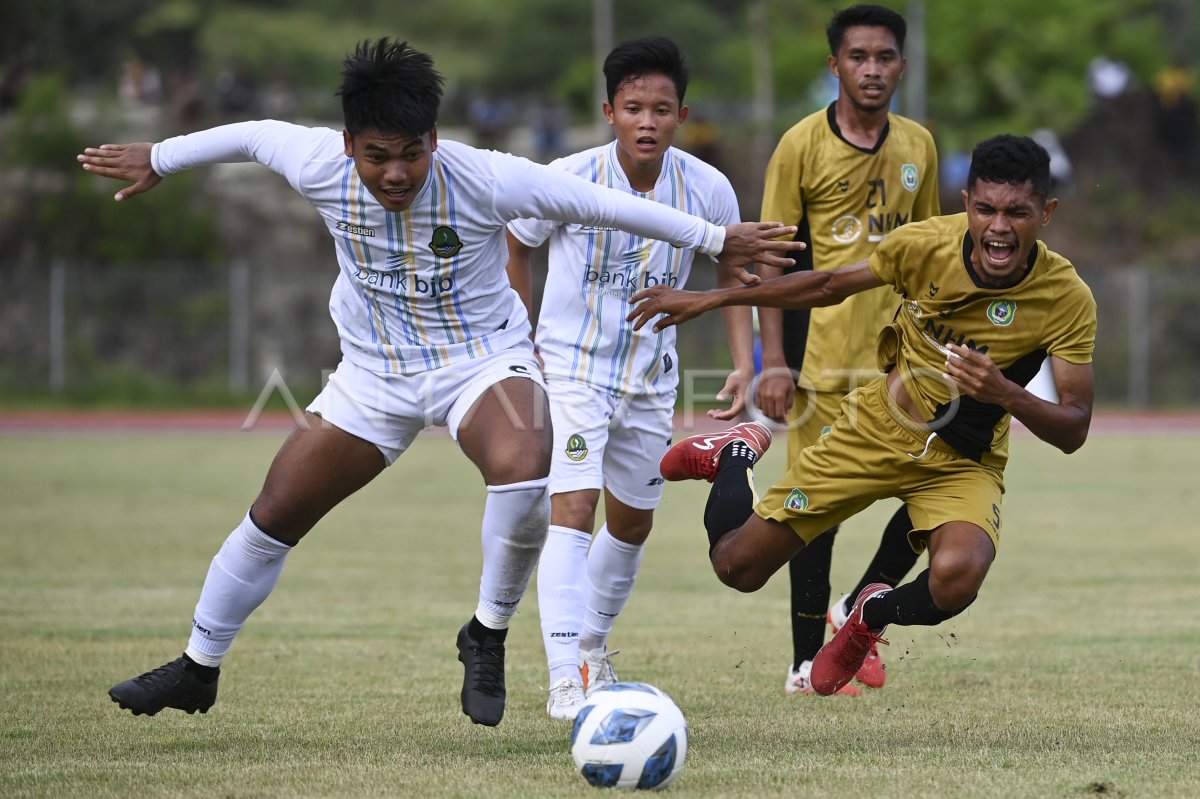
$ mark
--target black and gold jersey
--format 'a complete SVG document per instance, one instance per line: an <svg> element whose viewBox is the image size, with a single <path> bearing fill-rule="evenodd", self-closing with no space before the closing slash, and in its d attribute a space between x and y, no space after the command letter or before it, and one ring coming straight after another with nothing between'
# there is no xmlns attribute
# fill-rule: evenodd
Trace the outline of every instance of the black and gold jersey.
<svg viewBox="0 0 1200 799"><path fill-rule="evenodd" d="M936 148L931 134L916 122L892 113L876 147L867 151L844 140L837 125L834 104L801 120L783 135L767 168L761 218L800 226L796 239L805 241L809 249L795 253L798 269L831 270L866 259L880 242L902 225L940 213ZM874 341L879 329L891 321L897 305L895 297L883 289L857 295L836 306L814 309L810 312L785 312L785 351L792 368L803 367L800 385L822 391L846 392L874 372Z"/></svg>
<svg viewBox="0 0 1200 799"><path fill-rule="evenodd" d="M961 396L942 377L950 341L987 354L1008 378L1024 386L1037 372L1048 354L1076 364L1091 363L1097 325L1096 306L1090 291L1071 263L1039 241L1031 252L1028 271L1018 284L1001 289L982 284L971 264L972 240L968 232L967 214L955 214L905 226L880 245L870 257L870 270L903 298L894 322L880 332L877 344L878 367L884 371L898 367L909 394L940 436L961 454L988 465L1002 466L1007 457L1007 439L1010 416L1003 408Z"/></svg>

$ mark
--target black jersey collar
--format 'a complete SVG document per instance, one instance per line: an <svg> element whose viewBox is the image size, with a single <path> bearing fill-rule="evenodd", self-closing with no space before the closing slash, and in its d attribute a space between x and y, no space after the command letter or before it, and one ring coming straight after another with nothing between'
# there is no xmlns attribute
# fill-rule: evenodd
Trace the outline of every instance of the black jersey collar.
<svg viewBox="0 0 1200 799"><path fill-rule="evenodd" d="M1036 242L1029 254L1025 273L1018 282L1010 286L1002 287L991 285L983 281L974 268L971 260L974 244L969 229L964 235L962 250L963 263L974 285L978 288L995 291L1009 290L1021 284L1032 272L1040 252L1041 242Z"/></svg>
<svg viewBox="0 0 1200 799"><path fill-rule="evenodd" d="M887 120L875 145L871 148L863 148L847 140L842 133L836 119L836 100L827 107L827 119L832 131L837 137L848 145L866 154L876 154L883 145L887 138L890 128L890 118Z"/></svg>

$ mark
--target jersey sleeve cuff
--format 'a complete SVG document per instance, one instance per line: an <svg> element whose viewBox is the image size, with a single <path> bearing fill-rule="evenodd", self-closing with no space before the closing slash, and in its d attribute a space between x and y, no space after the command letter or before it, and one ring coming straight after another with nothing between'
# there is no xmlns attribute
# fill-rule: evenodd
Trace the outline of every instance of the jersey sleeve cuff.
<svg viewBox="0 0 1200 799"><path fill-rule="evenodd" d="M726 233L726 229L722 226L712 225L710 222L705 240L698 248L699 251L709 256L716 257L723 251Z"/></svg>

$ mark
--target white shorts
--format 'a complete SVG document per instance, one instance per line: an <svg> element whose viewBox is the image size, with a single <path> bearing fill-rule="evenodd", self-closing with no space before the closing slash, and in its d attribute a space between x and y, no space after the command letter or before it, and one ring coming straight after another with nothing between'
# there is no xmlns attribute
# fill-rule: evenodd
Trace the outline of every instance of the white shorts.
<svg viewBox="0 0 1200 799"><path fill-rule="evenodd" d="M446 426L456 440L459 426L476 401L492 386L507 378L522 377L544 384L530 341L526 340L503 351L413 375L381 375L343 359L322 390L306 409L337 427L376 445L389 466L407 449L420 431L431 426Z"/></svg>
<svg viewBox="0 0 1200 799"><path fill-rule="evenodd" d="M620 502L637 509L649 510L657 507L664 490L658 463L671 444L675 392L668 396L617 396L571 380L551 377L546 380L554 432L554 443L549 489L552 494L588 489L606 488Z"/></svg>

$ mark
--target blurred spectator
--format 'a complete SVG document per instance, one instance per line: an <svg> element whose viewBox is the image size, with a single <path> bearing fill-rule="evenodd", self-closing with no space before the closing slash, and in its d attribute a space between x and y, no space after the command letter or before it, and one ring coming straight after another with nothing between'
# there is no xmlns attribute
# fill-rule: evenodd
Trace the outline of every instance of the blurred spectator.
<svg viewBox="0 0 1200 799"><path fill-rule="evenodd" d="M709 118L698 113L693 115L681 129L680 141L680 148L694 155L719 170L724 171L720 165L721 137L721 131L718 125Z"/></svg>
<svg viewBox="0 0 1200 799"><path fill-rule="evenodd" d="M229 68L220 73L216 82L216 94L218 111L223 115L243 119L257 113L259 99L257 80L246 63L239 59Z"/></svg>
<svg viewBox="0 0 1200 799"><path fill-rule="evenodd" d="M963 150L944 151L940 159L940 185L943 209L943 213L949 213L948 208L960 209L962 204L961 193L966 187L971 159L970 153Z"/></svg>
<svg viewBox="0 0 1200 799"><path fill-rule="evenodd" d="M143 105L160 105L163 100L163 85L160 72L154 64L143 60L140 56L134 53L127 58L122 67L118 83L118 98L122 104L128 107Z"/></svg>
<svg viewBox="0 0 1200 799"><path fill-rule="evenodd" d="M566 115L561 105L549 97L542 97L539 101L534 113L532 125L535 155L536 160L546 163L562 155L566 149L565 135L566 131Z"/></svg>
<svg viewBox="0 0 1200 799"><path fill-rule="evenodd" d="M295 115L297 105L296 96L285 69L279 66L272 69L271 76L262 94L262 112L264 117L272 119L288 120Z"/></svg>
<svg viewBox="0 0 1200 799"><path fill-rule="evenodd" d="M9 55L5 63L3 75L0 79L0 115L15 109L25 91L26 75L23 64L19 56L14 53Z"/></svg>
<svg viewBox="0 0 1200 799"><path fill-rule="evenodd" d="M189 131L199 126L204 113L204 103L201 95L200 84L192 65L182 65L177 67L168 75L166 97L171 110L173 119L177 122L180 128Z"/></svg>
<svg viewBox="0 0 1200 799"><path fill-rule="evenodd" d="M1074 171L1072 163L1056 133L1049 129L1043 128L1035 131L1031 134L1031 138L1044 148L1050 156L1051 191L1056 196L1065 196L1069 193L1073 183Z"/></svg>
<svg viewBox="0 0 1200 799"><path fill-rule="evenodd" d="M506 101L499 101L483 95L473 100L469 108L469 122L475 138L475 146L484 149L503 150L512 116L512 105Z"/></svg>
<svg viewBox="0 0 1200 799"><path fill-rule="evenodd" d="M1181 60L1177 60L1156 75L1154 81L1154 91L1156 102L1156 124L1158 136L1173 154L1190 160L1197 148L1197 143L1200 138L1200 118L1194 93L1195 77L1191 69Z"/></svg>
<svg viewBox="0 0 1200 799"><path fill-rule="evenodd" d="M1110 103L1121 97L1130 87L1132 80L1132 73L1129 67L1122 61L1101 55L1092 59L1088 66L1087 75L1089 87L1094 98L1102 104Z"/></svg>

